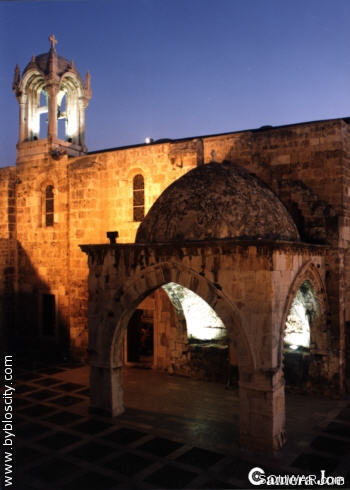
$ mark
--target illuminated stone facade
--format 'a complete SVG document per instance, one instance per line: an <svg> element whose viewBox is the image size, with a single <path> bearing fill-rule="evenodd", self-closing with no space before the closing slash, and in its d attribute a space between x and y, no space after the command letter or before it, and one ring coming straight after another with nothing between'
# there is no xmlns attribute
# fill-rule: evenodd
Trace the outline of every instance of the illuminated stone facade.
<svg viewBox="0 0 350 490"><path fill-rule="evenodd" d="M336 396L349 389L350 344L348 330L350 323L350 264L348 250L350 242L350 127L347 118L210 136L161 141L88 153L84 142L85 112L91 93L89 74L83 82L73 64L57 54L52 35L50 52L33 58L22 74L16 67L13 87L20 106L17 166L0 169L0 295L1 335L15 347L52 356L76 356L91 361L92 407L118 414L123 410L121 365L125 362L143 362L171 373L208 377L213 367L221 366L213 378L221 378L226 368L229 340L234 345L239 374L241 444L252 448L275 449L284 444L284 377L309 391L314 390ZM227 332L214 342L190 343L181 295L171 284L186 288L205 300L222 321ZM288 333L294 332L293 321L304 341L283 347L286 321ZM118 231L117 244L108 244L107 232ZM143 355L135 351L143 341ZM129 340L138 335L136 346Z"/></svg>

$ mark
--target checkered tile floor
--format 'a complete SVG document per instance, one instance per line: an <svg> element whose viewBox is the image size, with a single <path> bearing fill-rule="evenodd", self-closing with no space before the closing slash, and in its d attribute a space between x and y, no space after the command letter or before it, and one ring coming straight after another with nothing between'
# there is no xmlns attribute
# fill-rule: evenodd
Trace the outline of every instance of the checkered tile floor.
<svg viewBox="0 0 350 490"><path fill-rule="evenodd" d="M290 395L287 401L289 408L289 443L277 456L260 456L238 450L237 439L236 414L227 414L227 407L237 407L237 394L216 384L174 377L151 371L126 368L125 383L126 413L119 417L111 418L89 414L88 368L66 364L52 366L38 365L16 367L15 416L15 460L14 488L20 490L59 490L166 489L218 489L253 488L246 477L253 466L263 467L266 474L307 474L326 470L327 474L342 475L348 479L345 488L350 488L350 404L348 400L336 401L311 400L307 397ZM175 395L169 395L162 399L161 393L168 390ZM201 412L201 405L205 405L207 412Z"/></svg>

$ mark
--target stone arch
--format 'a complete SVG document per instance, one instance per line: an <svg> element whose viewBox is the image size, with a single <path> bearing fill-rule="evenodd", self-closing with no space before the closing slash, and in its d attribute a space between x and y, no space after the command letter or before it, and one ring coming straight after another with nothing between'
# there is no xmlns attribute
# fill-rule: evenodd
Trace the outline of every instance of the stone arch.
<svg viewBox="0 0 350 490"><path fill-rule="evenodd" d="M123 342L123 334L134 310L138 304L152 292L161 286L170 282L174 282L192 291L205 300L221 319L225 325L229 336L237 351L240 368L253 372L255 368L255 359L249 341L243 328L241 318L231 301L207 279L192 270L174 262L165 262L146 268L124 287L123 291L119 291L116 298L120 306L120 316L110 338L110 360L112 367L121 365L122 361L121 357Z"/></svg>
<svg viewBox="0 0 350 490"><path fill-rule="evenodd" d="M188 342L188 333L186 317L183 308L183 306L177 295L170 296L167 291L166 292L164 288L164 291L169 301L172 305L175 311L176 311L176 315L179 323L180 326L181 324L182 331L184 335L184 337Z"/></svg>
<svg viewBox="0 0 350 490"><path fill-rule="evenodd" d="M43 109L40 106L40 95L45 86L45 80L42 74L36 70L31 70L22 78L23 93L21 96L22 103L25 108L25 114L23 118L25 122L23 140L29 140L40 139L40 111Z"/></svg>
<svg viewBox="0 0 350 490"><path fill-rule="evenodd" d="M186 342L191 341L195 343L198 341L209 341L218 340L223 341L227 340L226 329L221 320L207 303L194 292L178 284L170 282L161 287L168 299L175 309L179 322L184 321L186 333ZM202 320L198 323L199 318Z"/></svg>
<svg viewBox="0 0 350 490"><path fill-rule="evenodd" d="M83 144L82 139L85 127L84 114L84 87L80 76L76 73L67 72L61 78L57 102L59 107L63 98L66 97L66 101L65 114L62 113L61 117L64 117L66 122L65 135L65 139L71 143L78 144Z"/></svg>
<svg viewBox="0 0 350 490"><path fill-rule="evenodd" d="M316 306L316 310L310 321L310 341L308 365L309 375L307 376L309 385L314 377L309 374L314 371L314 376L318 377L320 373L315 373L321 370L316 356L323 355L327 356L328 335L326 328L328 305L325 287L321 276L316 266L312 261L308 261L298 272L291 285L287 297L282 318L280 340L280 359L286 363L286 354L284 350L284 341L286 322L294 300L298 292L304 287L308 288L313 295Z"/></svg>
<svg viewBox="0 0 350 490"><path fill-rule="evenodd" d="M140 166L136 166L129 169L129 170L127 174L127 178L131 183L134 176L140 173L141 174L145 175L146 171L145 168L144 168Z"/></svg>
<svg viewBox="0 0 350 490"><path fill-rule="evenodd" d="M89 322L89 348L91 392L91 410L106 412L110 415L116 416L124 412L123 377L123 358L124 334L134 310L149 294L165 284L172 282L179 284L195 293L208 303L225 324L228 334L236 349L240 373L239 380L239 420L240 444L244 447L272 451L281 447L285 441L284 385L282 373L282 368L271 369L271 365L266 369L260 364L254 334L244 326L248 320L234 303L234 290L222 288L209 277L205 277L201 267L201 261L191 257L181 248L170 249L161 247L151 250L144 248L141 253L138 247L120 247L120 252L124 250L125 254L120 254L117 248L111 248L96 246L92 249L87 246L85 250L89 252L90 279ZM271 351L267 350L264 359L270 363ZM201 270L195 269L196 262Z"/></svg>
<svg viewBox="0 0 350 490"><path fill-rule="evenodd" d="M184 313L182 304L177 295L175 295L170 298L168 294L169 300L173 305L175 308L180 319L180 321L186 321L185 315Z"/></svg>
<svg viewBox="0 0 350 490"><path fill-rule="evenodd" d="M283 343L283 335L286 321L293 301L300 287L306 282L310 283L317 298L320 309L320 317L326 320L327 308L327 302L325 286L315 264L310 261L303 266L294 279L288 293L282 319L281 331L282 345Z"/></svg>
<svg viewBox="0 0 350 490"><path fill-rule="evenodd" d="M129 170L127 174L127 181L130 188L132 189L133 180L136 175L141 174L144 178L146 182L148 176L147 174L147 170L141 166L136 166L129 169Z"/></svg>

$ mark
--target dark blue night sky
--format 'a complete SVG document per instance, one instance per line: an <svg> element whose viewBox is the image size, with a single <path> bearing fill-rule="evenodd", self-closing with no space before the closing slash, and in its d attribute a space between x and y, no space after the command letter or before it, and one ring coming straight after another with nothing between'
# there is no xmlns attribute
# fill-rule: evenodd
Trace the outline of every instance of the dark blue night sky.
<svg viewBox="0 0 350 490"><path fill-rule="evenodd" d="M267 125L276 125L346 116L350 115L350 0L60 0L16 1L0 1L0 166L12 165L15 161L18 132L18 105L11 88L16 63L22 71L32 56L49 51L48 36L53 32L58 40L56 48L59 55L72 59L83 77L90 70L93 96L88 107L86 141L90 151L94 150L143 143L145 138L177 138L249 129Z"/></svg>

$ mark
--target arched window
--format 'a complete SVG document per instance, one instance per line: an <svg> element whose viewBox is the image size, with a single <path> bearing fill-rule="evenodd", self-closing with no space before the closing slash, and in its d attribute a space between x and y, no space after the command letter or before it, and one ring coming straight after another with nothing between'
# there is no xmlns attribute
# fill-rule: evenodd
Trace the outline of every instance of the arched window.
<svg viewBox="0 0 350 490"><path fill-rule="evenodd" d="M45 194L45 224L47 227L55 225L54 224L54 189L53 185L49 185L46 187Z"/></svg>
<svg viewBox="0 0 350 490"><path fill-rule="evenodd" d="M133 221L142 221L144 217L144 204L145 200L144 191L144 177L140 174L136 174L133 179Z"/></svg>

